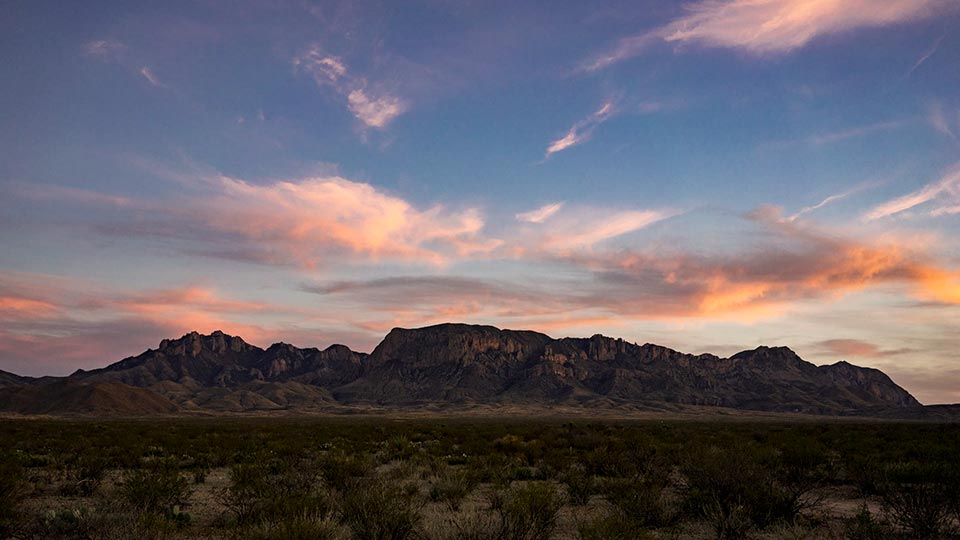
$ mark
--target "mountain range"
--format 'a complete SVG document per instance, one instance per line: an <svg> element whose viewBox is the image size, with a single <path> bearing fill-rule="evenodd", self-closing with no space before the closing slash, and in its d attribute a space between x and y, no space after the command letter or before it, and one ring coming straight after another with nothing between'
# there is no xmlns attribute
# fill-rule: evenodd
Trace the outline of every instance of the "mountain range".
<svg viewBox="0 0 960 540"><path fill-rule="evenodd" d="M206 335L193 332L176 339L164 339L158 347L98 369L76 372L67 377L28 378L0 371L0 411L28 414L113 414L128 415L190 413L312 412L419 410L462 410L511 407L531 409L570 407L593 411L671 411L698 410L705 407L781 413L922 417L925 407L881 371L842 362L821 366L806 362L787 347L760 347L725 358L709 354L691 355L653 344L641 345L599 335L588 338L552 338L539 332L503 330L490 326L444 324L418 329L393 329L370 354L356 352L340 344L321 350L276 342L265 350L219 331Z"/></svg>

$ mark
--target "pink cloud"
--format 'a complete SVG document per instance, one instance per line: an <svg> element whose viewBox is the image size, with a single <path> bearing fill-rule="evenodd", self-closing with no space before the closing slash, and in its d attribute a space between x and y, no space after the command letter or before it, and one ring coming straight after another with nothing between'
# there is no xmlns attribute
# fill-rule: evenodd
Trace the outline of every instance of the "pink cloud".
<svg viewBox="0 0 960 540"><path fill-rule="evenodd" d="M692 43L713 47L738 49L757 55L783 54L805 46L818 37L865 28L879 28L932 16L952 8L948 0L829 0L821 1L799 0L702 0L686 7L688 13L661 27L648 32L622 39L614 48L588 62L585 69L589 71L599 70L639 54L658 41L681 44Z"/></svg>
<svg viewBox="0 0 960 540"><path fill-rule="evenodd" d="M231 298L213 288L196 286L140 290L119 289L92 282L39 274L0 273L0 357L3 361L2 369L30 375L66 374L78 368L100 367L155 346L162 338L179 336L194 330L207 333L217 330L240 336L252 343L264 346L278 339L294 340L311 345L349 339L353 343L369 346L375 339L342 322L342 318L318 309Z"/></svg>
<svg viewBox="0 0 960 540"><path fill-rule="evenodd" d="M441 205L419 210L403 199L384 193L370 185L337 177L304 179L296 182L278 182L266 185L257 185L223 176L220 180L221 192L192 217L205 221L212 229L236 235L283 252L307 266L317 266L329 252L343 251L371 257L443 264L450 256L489 252L500 245L500 241L483 235L484 219L479 210L472 208L450 212Z"/></svg>
<svg viewBox="0 0 960 540"><path fill-rule="evenodd" d="M930 215L936 216L953 213L948 210L960 201L960 164L957 164L944 173L942 177L936 181L928 184L917 190L878 205L865 214L864 219L870 221L881 219L900 214L919 206L932 202L940 202L939 207L931 210Z"/></svg>
<svg viewBox="0 0 960 540"><path fill-rule="evenodd" d="M565 135L551 142L548 147L545 155L548 157L552 154L559 152L580 144L588 140L592 135L597 126L609 119L614 113L613 102L606 102L597 110L587 117L577 122L569 129Z"/></svg>
<svg viewBox="0 0 960 540"><path fill-rule="evenodd" d="M815 345L821 348L828 354L840 357L851 357L870 358L899 355L914 352L910 349L894 349L892 350L884 349L873 343L861 340L860 339L832 339L819 342Z"/></svg>
<svg viewBox="0 0 960 540"><path fill-rule="evenodd" d="M319 87L330 88L346 99L348 108L358 120L368 127L380 129L384 128L409 108L407 101L381 89L372 89L366 78L353 75L342 58L328 54L318 44L313 44L292 60L295 70L308 73Z"/></svg>

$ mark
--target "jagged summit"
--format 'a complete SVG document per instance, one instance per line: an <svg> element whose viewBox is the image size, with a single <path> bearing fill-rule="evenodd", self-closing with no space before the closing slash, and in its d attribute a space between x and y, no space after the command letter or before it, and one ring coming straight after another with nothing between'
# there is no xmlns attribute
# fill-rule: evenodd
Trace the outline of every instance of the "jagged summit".
<svg viewBox="0 0 960 540"><path fill-rule="evenodd" d="M662 407L715 406L750 410L823 414L856 414L860 411L917 407L920 403L880 371L842 362L820 367L805 361L787 347L759 347L724 358L709 354L691 355L649 343L641 345L597 334L587 338L554 338L535 331L503 330L492 326L446 323L425 328L393 328L370 354L356 352L343 345L331 345L325 349L303 348L280 342L263 349L218 330L208 335L191 332L179 338L162 340L157 348L95 370L77 372L65 379L80 385L115 383L151 392L183 409L217 410L310 409L360 405L388 407L543 404L600 407ZM4 373L0 380L8 389L38 383ZM144 409L163 409L147 394L127 392ZM103 395L102 387L96 392L74 392L77 396Z"/></svg>

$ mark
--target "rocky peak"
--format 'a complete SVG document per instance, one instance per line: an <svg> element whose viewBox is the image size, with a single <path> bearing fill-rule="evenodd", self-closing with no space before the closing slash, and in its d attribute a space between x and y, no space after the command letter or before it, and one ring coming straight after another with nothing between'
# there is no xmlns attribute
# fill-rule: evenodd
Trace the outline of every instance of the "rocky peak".
<svg viewBox="0 0 960 540"><path fill-rule="evenodd" d="M403 359L428 362L469 361L480 355L506 357L516 360L526 360L542 351L551 338L538 332L503 330L489 326L448 323L429 327L414 329L394 328L375 349L371 355L371 362L375 364L386 359Z"/></svg>
<svg viewBox="0 0 960 540"><path fill-rule="evenodd" d="M730 360L744 362L749 362L764 365L794 366L804 362L795 352L788 347L782 346L771 347L765 346L760 346L755 349L742 351L730 357Z"/></svg>
<svg viewBox="0 0 960 540"><path fill-rule="evenodd" d="M840 361L831 365L820 366L818 370L831 378L837 384L848 388L874 399L900 406L916 406L921 404L911 394L894 383L892 379L880 370L856 366L845 361Z"/></svg>
<svg viewBox="0 0 960 540"><path fill-rule="evenodd" d="M196 357L204 351L215 354L222 354L227 352L244 353L251 351L256 348L246 343L242 338L228 335L218 329L209 335L204 335L194 331L187 334L178 339L163 339L157 350L169 356L189 356Z"/></svg>

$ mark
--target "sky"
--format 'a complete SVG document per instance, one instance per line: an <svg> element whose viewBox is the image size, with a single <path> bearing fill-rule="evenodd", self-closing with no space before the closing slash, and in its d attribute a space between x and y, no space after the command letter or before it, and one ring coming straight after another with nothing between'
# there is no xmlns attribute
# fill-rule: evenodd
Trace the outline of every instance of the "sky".
<svg viewBox="0 0 960 540"><path fill-rule="evenodd" d="M54 2L6 1L0 22L0 369L26 375L63 375L116 361L188 332L221 330L263 347L280 340L304 347L341 343L368 353L390 329L455 321L541 331L555 337L603 335L724 356L761 345L786 345L816 365L842 361L882 369L926 404L960 401L960 0L755 0L495 2L460 0L310 2L306 0Z"/></svg>

